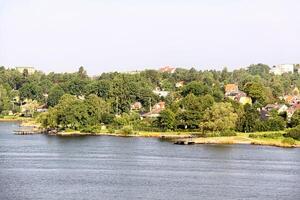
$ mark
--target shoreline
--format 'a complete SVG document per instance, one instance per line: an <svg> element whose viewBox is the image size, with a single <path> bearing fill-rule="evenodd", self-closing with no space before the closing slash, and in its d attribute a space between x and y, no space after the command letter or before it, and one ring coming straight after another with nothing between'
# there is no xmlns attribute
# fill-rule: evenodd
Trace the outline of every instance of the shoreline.
<svg viewBox="0 0 300 200"><path fill-rule="evenodd" d="M66 137L87 136L102 136L125 137L143 137L147 138L147 137L164 139L174 143L183 144L239 144L250 145L271 146L285 148L300 148L300 141L296 141L296 144L290 145L292 144L286 144L281 142L282 138L272 139L257 139L249 138L249 134L240 133L236 136L220 137L194 137L191 133L187 132L156 132L138 131L134 134L130 134L126 135L127 134L113 133L104 132L98 133L85 133L73 131L74 132L59 132L52 134L47 135ZM8 119L10 118L1 118L0 122L19 122L21 127L34 127L34 129L39 129L40 125L35 122L34 120L26 118Z"/></svg>
<svg viewBox="0 0 300 200"><path fill-rule="evenodd" d="M156 134L144 132L136 134L131 134L127 135L114 133L91 133L69 132L58 132L55 136L67 137L84 136L102 136L125 137L144 137L158 138L162 139L169 140L175 144L189 145L190 144L222 144L227 145L231 144L244 145L250 145L271 146L285 148L300 148L300 141L297 141L295 145L286 144L281 142L281 138L279 139L254 139L244 136L239 136L241 135L236 136L220 137L194 137L190 134L171 134L169 133L165 134L157 132Z"/></svg>

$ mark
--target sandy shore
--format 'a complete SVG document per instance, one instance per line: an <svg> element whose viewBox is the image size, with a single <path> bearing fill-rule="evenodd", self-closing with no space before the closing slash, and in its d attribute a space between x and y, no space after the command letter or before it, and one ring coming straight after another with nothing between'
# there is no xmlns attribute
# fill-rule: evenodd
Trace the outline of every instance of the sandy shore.
<svg viewBox="0 0 300 200"><path fill-rule="evenodd" d="M216 137L200 138L196 138L182 139L178 140L182 143L179 144L240 144L255 145L272 146L288 148L300 148L300 143L298 140L295 145L286 144L281 142L281 139L272 139L274 140L268 139L254 139L246 137L238 136L233 136L231 137Z"/></svg>

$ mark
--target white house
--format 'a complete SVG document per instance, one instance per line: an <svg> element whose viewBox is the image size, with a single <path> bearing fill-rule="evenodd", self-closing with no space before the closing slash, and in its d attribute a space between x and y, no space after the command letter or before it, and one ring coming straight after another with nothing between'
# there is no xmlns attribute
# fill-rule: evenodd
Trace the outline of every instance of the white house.
<svg viewBox="0 0 300 200"><path fill-rule="evenodd" d="M289 73L289 72L293 73L294 71L294 64L281 64L279 65L273 66L270 71L270 73L274 73L276 75L282 75L284 73Z"/></svg>
<svg viewBox="0 0 300 200"><path fill-rule="evenodd" d="M158 86L157 89L156 87L154 91L153 89L153 93L159 96L160 97L167 97L170 92L168 91L160 90L160 89Z"/></svg>
<svg viewBox="0 0 300 200"><path fill-rule="evenodd" d="M26 71L27 69L28 74L30 75L34 74L36 70L35 69L34 67L16 67L15 69L21 73L23 73L25 69Z"/></svg>

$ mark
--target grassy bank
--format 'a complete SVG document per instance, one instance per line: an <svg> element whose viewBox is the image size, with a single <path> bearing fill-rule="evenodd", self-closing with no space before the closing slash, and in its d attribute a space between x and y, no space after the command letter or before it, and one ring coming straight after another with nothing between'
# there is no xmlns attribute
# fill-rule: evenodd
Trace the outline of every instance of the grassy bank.
<svg viewBox="0 0 300 200"><path fill-rule="evenodd" d="M284 140L285 138L281 135L284 133L283 131L273 132L262 132L250 133L259 136L264 135L272 135L275 133L282 136L276 138L272 138L262 137L253 138L249 137L249 133L239 133L235 136L223 137L196 137L190 138L192 134L188 132L158 132L136 131L131 134L123 134L118 130L113 133L109 133L106 129L98 133L84 133L77 131L72 131L70 130L65 132L60 132L56 135L63 136L101 136L105 135L108 136L131 137L150 137L163 138L185 140L193 141L196 144L237 144L260 145L268 146L287 147L300 147L300 141L294 140L295 144L285 143ZM189 140L185 138L189 137Z"/></svg>
<svg viewBox="0 0 300 200"><path fill-rule="evenodd" d="M59 132L55 135L62 136L107 136L130 137L151 137L184 140L188 137L190 141L192 141L196 144L238 144L261 145L267 146L288 147L300 147L300 141L296 140L291 141L294 143L286 142L286 137L282 137L285 131L259 132L249 133L237 133L236 136L214 137L197 137L197 134L201 134L196 132L177 132L173 131L161 132L139 131L133 131L125 132L121 129L112 131L113 130L104 129L93 133L83 132L72 130L67 130ZM16 121L21 122L21 126L32 126L38 128L40 126L33 118L29 118L13 116L5 116L0 118L0 122L5 122Z"/></svg>
<svg viewBox="0 0 300 200"><path fill-rule="evenodd" d="M281 131L277 131L279 132L262 132L250 133L258 136L266 134L265 135L277 133L281 135L280 137L274 138L261 137L253 138L249 137L250 134L245 133L238 133L237 136L223 137L218 137L198 138L193 139L191 140L197 144L241 144L262 145L267 146L288 147L300 147L300 141L294 140L295 144L287 143L286 144L285 139L282 135L285 132Z"/></svg>
<svg viewBox="0 0 300 200"><path fill-rule="evenodd" d="M20 122L31 121L35 121L31 118L24 117L14 116L1 116L0 121L1 122Z"/></svg>

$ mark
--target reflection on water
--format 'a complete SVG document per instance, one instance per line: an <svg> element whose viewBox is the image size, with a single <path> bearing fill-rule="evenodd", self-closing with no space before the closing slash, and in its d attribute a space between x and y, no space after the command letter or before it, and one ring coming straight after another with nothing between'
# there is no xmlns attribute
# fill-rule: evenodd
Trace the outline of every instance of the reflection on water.
<svg viewBox="0 0 300 200"><path fill-rule="evenodd" d="M213 200L236 199L299 199L300 193L300 149L286 149L271 147L240 145L200 145L186 146L174 145L169 142L163 142L158 139L146 138L90 137L61 137L38 135L18 136L11 133L19 125L12 123L0 123L0 200L29 200L36 199L49 200L64 199L68 200L81 199L167 199L209 199Z"/></svg>

